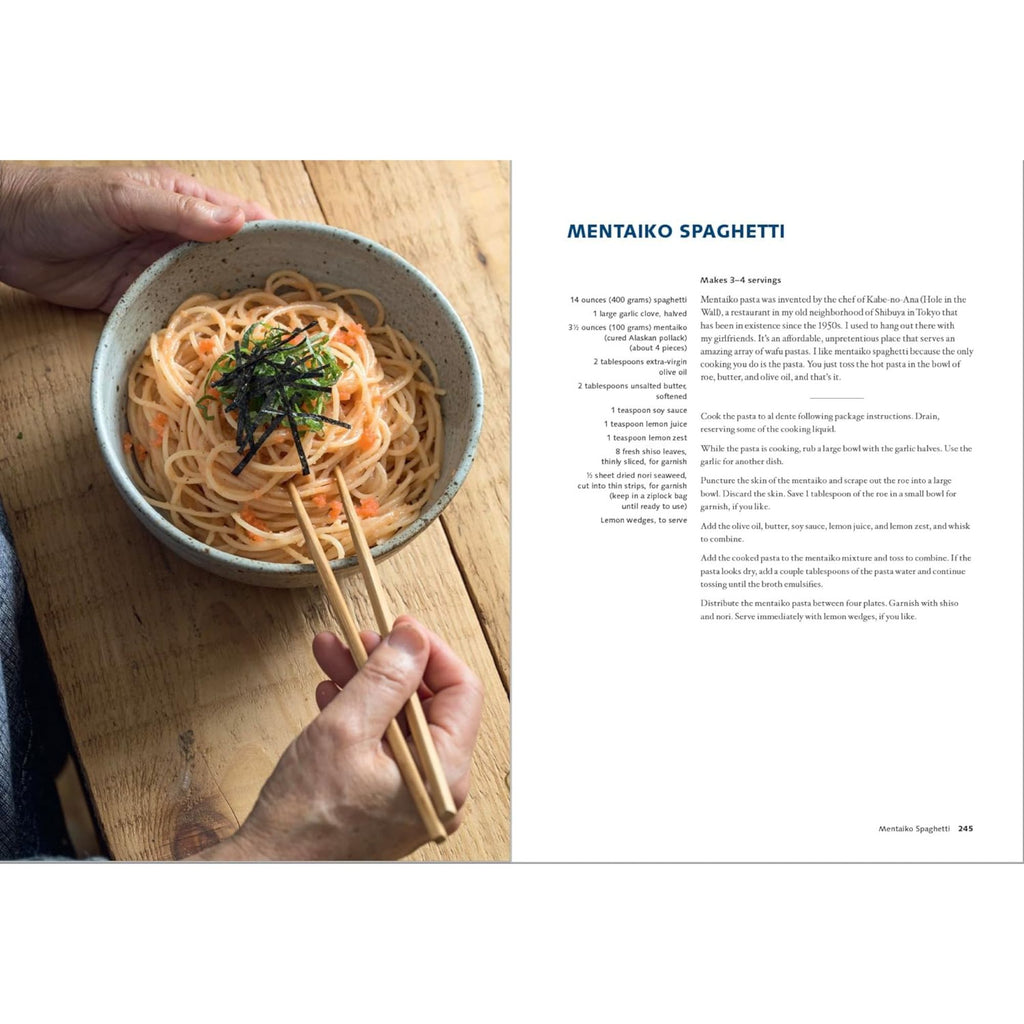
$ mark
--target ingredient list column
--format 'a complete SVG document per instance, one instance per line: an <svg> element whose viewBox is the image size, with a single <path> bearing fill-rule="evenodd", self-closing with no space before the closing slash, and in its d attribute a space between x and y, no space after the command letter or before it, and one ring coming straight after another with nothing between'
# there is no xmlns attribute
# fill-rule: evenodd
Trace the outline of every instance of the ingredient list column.
<svg viewBox="0 0 1024 1024"><path fill-rule="evenodd" d="M600 523L642 525L688 522L688 492L687 297L683 295L628 296L571 295L569 333L581 332L587 343L579 347L584 357L576 390L591 393L582 405L588 412L584 429L597 440L575 486L593 497L587 508Z"/></svg>

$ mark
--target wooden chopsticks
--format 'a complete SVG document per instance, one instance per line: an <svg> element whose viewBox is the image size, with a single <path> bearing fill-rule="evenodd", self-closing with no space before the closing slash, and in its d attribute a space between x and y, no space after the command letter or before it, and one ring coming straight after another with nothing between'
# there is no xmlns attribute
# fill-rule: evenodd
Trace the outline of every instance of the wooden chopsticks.
<svg viewBox="0 0 1024 1024"><path fill-rule="evenodd" d="M457 809L432 739L419 696L414 692L405 707L408 724L421 761L436 809L444 821L456 816ZM345 511L357 556L374 612L378 628L382 636L390 632L394 619L386 600L378 573L367 543L346 482L340 468L335 467L334 475Z"/></svg>
<svg viewBox="0 0 1024 1024"><path fill-rule="evenodd" d="M368 656L359 634L358 628L322 548L294 482L288 480L287 489L306 542L306 546L317 569L321 584L358 669L365 664ZM447 833L418 770L402 731L396 721L388 723L385 735L405 783L431 840L439 844L447 839ZM437 772L450 802L451 797L428 731L425 738L433 751L434 768L430 767L430 761L421 753L427 774L435 793L440 794L434 779ZM366 545L354 511L348 512L351 536L359 536ZM408 714L411 701L406 706L412 732L414 714ZM419 706L418 696L414 694L413 698ZM342 492L344 498L348 494L347 489ZM436 798L439 802L443 799L439 794ZM347 508L352 504L349 496ZM453 802L451 814L455 813Z"/></svg>

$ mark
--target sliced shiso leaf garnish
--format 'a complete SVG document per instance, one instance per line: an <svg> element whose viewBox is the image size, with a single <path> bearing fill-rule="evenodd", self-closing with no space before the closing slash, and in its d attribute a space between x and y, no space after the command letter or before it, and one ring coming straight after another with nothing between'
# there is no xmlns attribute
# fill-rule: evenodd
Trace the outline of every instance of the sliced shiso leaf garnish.
<svg viewBox="0 0 1024 1024"><path fill-rule="evenodd" d="M237 414L236 447L242 458L232 470L233 475L239 475L269 437L286 421L295 443L304 476L310 472L301 437L303 431L321 431L325 422L347 428L349 424L322 414L327 396L344 372L328 346L328 336L325 332L309 333L319 325L315 321L292 331L258 322L250 326L232 348L215 361L208 374L203 396L195 404L207 421L214 418L208 404L219 399L226 412Z"/></svg>

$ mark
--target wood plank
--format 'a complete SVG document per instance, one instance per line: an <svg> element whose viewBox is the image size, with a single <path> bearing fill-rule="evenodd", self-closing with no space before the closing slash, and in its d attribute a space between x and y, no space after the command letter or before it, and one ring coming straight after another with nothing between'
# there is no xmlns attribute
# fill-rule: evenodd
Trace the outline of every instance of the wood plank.
<svg viewBox="0 0 1024 1024"><path fill-rule="evenodd" d="M508 164L500 162L395 162L381 164L357 162L309 163L306 167L329 222L378 240L414 264L440 288L463 319L478 354L485 388L485 419L475 463L457 501L442 516L504 680L508 681L510 655L509 534L509 200Z"/></svg>
<svg viewBox="0 0 1024 1024"><path fill-rule="evenodd" d="M290 740L316 713L312 690L321 676L308 646L312 632L333 627L319 591L274 591L231 584L183 563L151 538L120 501L100 459L91 426L89 383L92 356L103 316L60 309L6 288L0 288L0 317L7 347L0 387L0 487L84 773L112 855L121 859L182 857L233 831L252 807L263 781ZM438 524L381 566L381 573L397 610L412 610L448 639L476 670L486 686L485 711L465 825L450 843L420 850L415 859L505 859L508 855L508 704L501 679L444 532ZM203 180L264 202L282 216L319 221L320 209L301 164L275 163L180 164ZM342 584L360 622L372 623L369 604L355 579ZM383 184L364 168L364 187L379 191Z"/></svg>

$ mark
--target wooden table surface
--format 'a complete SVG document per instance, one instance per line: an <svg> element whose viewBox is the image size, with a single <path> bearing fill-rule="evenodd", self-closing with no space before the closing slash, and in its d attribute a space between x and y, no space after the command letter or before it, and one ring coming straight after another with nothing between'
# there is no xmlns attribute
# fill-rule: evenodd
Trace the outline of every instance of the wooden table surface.
<svg viewBox="0 0 1024 1024"><path fill-rule="evenodd" d="M91 425L89 386L93 352L105 318L100 314L66 310L0 285L0 490L89 792L111 855L117 859L180 859L235 831L285 747L316 713L313 689L321 676L308 642L315 631L336 628L320 590L277 591L231 584L182 562L146 533L119 498L103 465ZM283 218L329 223L374 238L422 270L454 304L475 344L485 381L485 420L477 458L466 483L439 521L379 568L395 612L411 611L446 638L476 670L485 685L486 700L465 824L447 844L420 848L415 860L504 860L509 856L509 581L508 364L509 278L508 165L500 162L184 162L173 164L208 183L260 201ZM341 582L361 626L370 628L372 612L358 578Z"/></svg>

